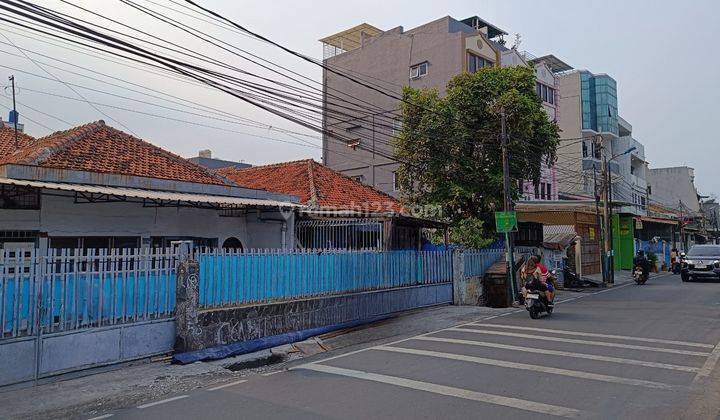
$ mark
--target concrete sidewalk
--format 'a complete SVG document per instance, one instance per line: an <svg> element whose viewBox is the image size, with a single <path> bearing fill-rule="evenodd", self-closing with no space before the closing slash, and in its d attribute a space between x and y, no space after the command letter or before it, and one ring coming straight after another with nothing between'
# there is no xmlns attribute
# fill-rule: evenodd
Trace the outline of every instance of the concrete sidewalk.
<svg viewBox="0 0 720 420"><path fill-rule="evenodd" d="M112 367L105 370L85 372L86 377L60 378L55 382L15 389L0 390L0 404L3 418L46 418L91 417L114 408L127 406L161 398L165 395L188 391L234 380L284 369L285 365L304 357L299 353L293 353L283 362L268 366L238 371L230 371L225 367L237 363L241 357L209 362L199 362L185 366L173 365L166 361ZM323 357L355 350L367 346L376 345L476 320L518 310L514 308L497 309L471 306L441 306L403 313L386 320L348 331L328 334L322 338ZM559 296L569 296L573 292L561 292Z"/></svg>

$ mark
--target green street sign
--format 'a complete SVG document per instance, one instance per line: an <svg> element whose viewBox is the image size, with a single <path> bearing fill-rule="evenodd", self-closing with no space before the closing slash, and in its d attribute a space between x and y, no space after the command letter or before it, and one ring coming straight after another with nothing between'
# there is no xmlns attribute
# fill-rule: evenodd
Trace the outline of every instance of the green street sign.
<svg viewBox="0 0 720 420"><path fill-rule="evenodd" d="M496 232L501 233L513 232L517 230L517 216L515 211L500 211L495 213Z"/></svg>

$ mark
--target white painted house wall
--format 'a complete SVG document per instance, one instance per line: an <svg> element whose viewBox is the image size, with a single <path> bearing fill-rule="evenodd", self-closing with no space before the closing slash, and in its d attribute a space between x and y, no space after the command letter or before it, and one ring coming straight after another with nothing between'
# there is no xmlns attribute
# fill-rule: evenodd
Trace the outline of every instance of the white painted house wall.
<svg viewBox="0 0 720 420"><path fill-rule="evenodd" d="M274 221L262 221L269 218L287 221L286 245L293 243L290 235L294 230L294 217L291 211L283 214L269 209L264 211L259 219L255 210L250 210L248 214L238 217L221 217L218 210L181 207L145 207L140 203L89 203L75 204L73 195L51 196L42 194L40 210L0 210L0 230L40 231L50 237L57 236L139 236L143 238L180 236L189 237L216 238L220 247L226 238L235 237L239 239L245 248L279 248L283 245L282 232L282 222Z"/></svg>

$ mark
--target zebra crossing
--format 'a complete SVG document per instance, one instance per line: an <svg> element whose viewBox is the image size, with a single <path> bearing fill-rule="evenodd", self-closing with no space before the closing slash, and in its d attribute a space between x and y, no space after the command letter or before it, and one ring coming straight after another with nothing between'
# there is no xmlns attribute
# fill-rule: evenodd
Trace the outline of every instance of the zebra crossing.
<svg viewBox="0 0 720 420"><path fill-rule="evenodd" d="M658 398L654 393L665 393L669 399L679 391L688 390L710 374L720 359L720 345L716 343L674 340L657 337L646 337L540 327L513 319L513 323L495 323L497 319L473 322L305 364L294 368L399 387L477 402L479 413L490 406L523 411L527 413L572 418L587 418L609 413L600 401L554 401L556 395L566 387L585 387L593 394L606 394L614 398L623 398L622 392L631 392L637 400ZM535 384L551 384L557 392L530 392L531 386L514 386L517 380L495 387L492 382L501 383L504 376L519 373ZM494 380L477 381L485 375L498 378ZM437 375L439 365L450 375ZM543 398L533 398L533 393Z"/></svg>

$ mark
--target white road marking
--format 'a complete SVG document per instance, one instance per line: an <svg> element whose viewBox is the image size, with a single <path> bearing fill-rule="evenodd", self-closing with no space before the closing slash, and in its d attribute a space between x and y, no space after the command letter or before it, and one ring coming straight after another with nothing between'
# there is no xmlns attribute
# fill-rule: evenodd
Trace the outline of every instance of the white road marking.
<svg viewBox="0 0 720 420"><path fill-rule="evenodd" d="M497 324L486 324L477 322L470 325L485 327L489 327L505 329L510 329L559 334L565 335L582 336L601 338L619 339L629 341L636 341L654 343L676 345L689 347L712 348L716 347L712 344L669 340L626 336L573 331L549 329Z"/></svg>
<svg viewBox="0 0 720 420"><path fill-rule="evenodd" d="M544 414L570 418L589 417L589 413L570 408L508 397L478 392L465 389L385 375L311 363L297 367L299 368L382 383L448 396L470 400Z"/></svg>
<svg viewBox="0 0 720 420"><path fill-rule="evenodd" d="M693 382L697 382L702 379L710 375L720 359L720 343L718 343L705 362L696 376Z"/></svg>
<svg viewBox="0 0 720 420"><path fill-rule="evenodd" d="M677 388L671 384L607 375L543 366L532 364L527 364L494 359L449 353L398 347L387 347L385 346L375 349L378 350L448 359L506 368L524 370L590 380L658 389L669 390Z"/></svg>
<svg viewBox="0 0 720 420"><path fill-rule="evenodd" d="M578 344L582 344L606 347L653 351L657 352L695 356L709 356L711 353L685 350L654 347L605 342L584 340L545 336L495 331L481 330L455 327L447 329L447 331L452 331L481 334L495 335L539 340L560 342Z"/></svg>
<svg viewBox="0 0 720 420"><path fill-rule="evenodd" d="M262 376L269 376L283 372L281 370L277 370L275 371L268 372L264 373L261 373Z"/></svg>
<svg viewBox="0 0 720 420"><path fill-rule="evenodd" d="M452 329L469 325L473 325L476 321L472 321L465 323L456 325L452 327L441 329L418 335L383 344L384 345L391 345L401 343L419 337L421 337ZM376 348L376 346L371 346L338 355L325 358L311 363L320 363L361 353ZM598 294L620 289L630 285L633 283L628 283L619 286L591 293L584 294L567 300L556 302L556 304L564 303L573 300L584 298ZM482 321L485 321L514 314L520 313L525 311L525 309L519 309L483 318ZM290 368L291 370L295 368Z"/></svg>
<svg viewBox="0 0 720 420"><path fill-rule="evenodd" d="M162 404L178 400L183 399L188 397L188 395L181 395L157 401L137 406L138 409L143 409Z"/></svg>
<svg viewBox="0 0 720 420"><path fill-rule="evenodd" d="M591 360L648 367L673 370L696 373L701 369L695 367L670 364L614 357L562 351L543 349L542 354ZM537 354L538 350L534 348L516 346L497 343L447 338L436 337L419 337L414 340L419 340L437 342L477 346L532 353Z"/></svg>
<svg viewBox="0 0 720 420"><path fill-rule="evenodd" d="M238 380L236 381L217 386L208 389L208 391L214 391L222 389L228 387L241 384L247 382L247 380Z"/></svg>
<svg viewBox="0 0 720 420"><path fill-rule="evenodd" d="M106 414L95 417L88 419L89 420L99 420L111 417L114 415L109 413L107 414Z"/></svg>

